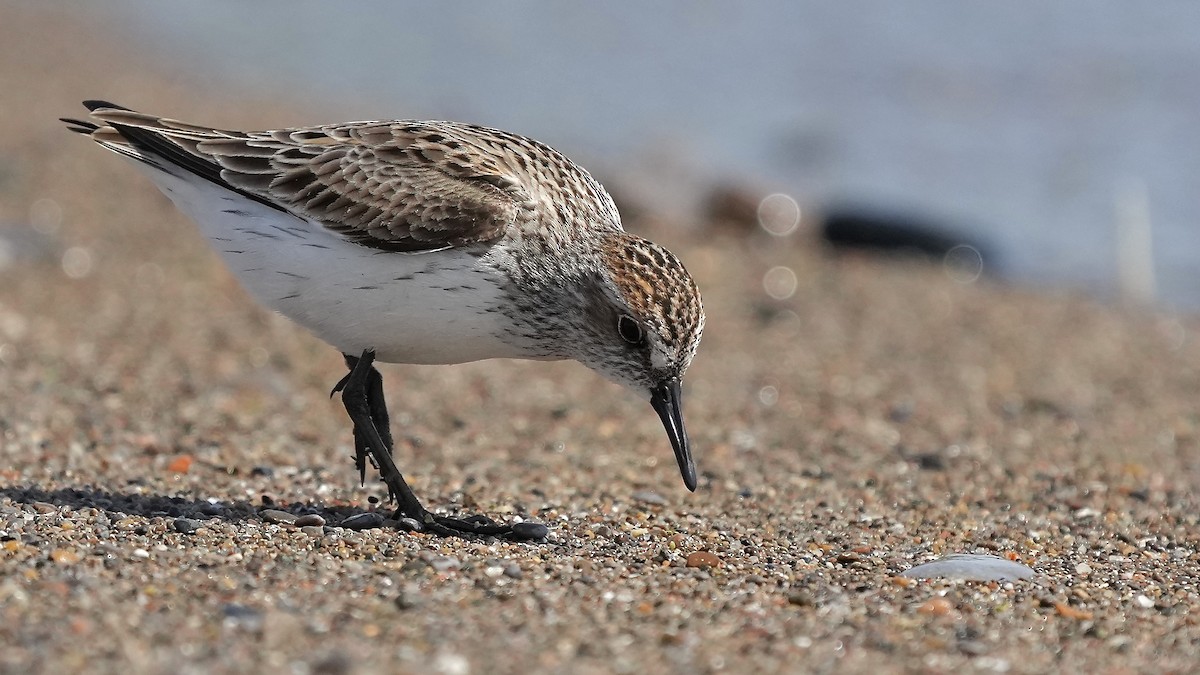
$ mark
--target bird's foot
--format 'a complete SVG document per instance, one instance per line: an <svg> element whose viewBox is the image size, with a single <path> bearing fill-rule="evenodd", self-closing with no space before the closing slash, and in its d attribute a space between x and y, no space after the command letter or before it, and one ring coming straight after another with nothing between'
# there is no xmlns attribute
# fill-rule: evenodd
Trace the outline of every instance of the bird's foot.
<svg viewBox="0 0 1200 675"><path fill-rule="evenodd" d="M550 530L542 523L526 522L511 524L498 523L483 515L474 515L463 517L442 516L423 509L417 518L401 509L395 514L394 519L407 529L428 532L442 536L492 536L513 541L533 541L546 539Z"/></svg>
<svg viewBox="0 0 1200 675"><path fill-rule="evenodd" d="M351 372L339 381L330 394L342 391L343 401L354 427L355 452L354 459L361 478L365 478L366 465L369 460L379 471L381 480L387 485L390 498L400 505L394 517L402 529L419 530L443 536L493 536L516 541L541 540L548 535L548 527L538 523L499 524L483 516L460 518L436 515L426 510L406 482L392 458L393 441L388 428L388 417L380 375L373 365L375 353L368 348L359 356L343 355Z"/></svg>

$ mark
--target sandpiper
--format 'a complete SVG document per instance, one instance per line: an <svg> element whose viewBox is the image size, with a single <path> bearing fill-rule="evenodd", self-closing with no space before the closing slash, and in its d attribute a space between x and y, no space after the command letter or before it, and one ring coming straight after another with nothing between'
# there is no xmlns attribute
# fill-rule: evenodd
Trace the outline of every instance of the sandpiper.
<svg viewBox="0 0 1200 675"><path fill-rule="evenodd" d="M624 231L611 196L586 171L544 143L496 129L445 121L365 121L255 132L223 130L140 113L103 101L85 101L90 120L63 119L73 131L88 135L102 147L134 160L183 213L191 217L251 295L340 350L350 371L335 385L352 420L356 466L363 481L369 457L398 505L396 521L434 533L543 538L548 530L538 523L501 524L481 516L455 518L426 511L396 468L381 375L372 363L452 364L491 358L573 359L648 399L663 422L687 489L696 489L696 474L681 409L681 380L698 347L705 319L697 286L676 256L661 246Z"/></svg>

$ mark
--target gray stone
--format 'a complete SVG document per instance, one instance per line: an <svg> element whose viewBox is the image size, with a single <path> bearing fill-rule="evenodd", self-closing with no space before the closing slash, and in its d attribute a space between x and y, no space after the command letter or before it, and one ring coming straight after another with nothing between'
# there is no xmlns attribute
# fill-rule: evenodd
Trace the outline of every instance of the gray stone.
<svg viewBox="0 0 1200 675"><path fill-rule="evenodd" d="M903 572L901 576L913 578L932 578L936 577L980 581L1005 581L1025 579L1033 575L1035 571L1025 565L994 556L981 554L952 554L940 559L919 565Z"/></svg>

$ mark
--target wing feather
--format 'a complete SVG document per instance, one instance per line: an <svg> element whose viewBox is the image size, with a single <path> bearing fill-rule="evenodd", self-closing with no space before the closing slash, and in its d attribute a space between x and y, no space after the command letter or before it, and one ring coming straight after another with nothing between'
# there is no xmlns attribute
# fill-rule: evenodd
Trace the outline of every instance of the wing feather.
<svg viewBox="0 0 1200 675"><path fill-rule="evenodd" d="M533 219L537 204L519 179L506 173L505 167L462 137L472 135L472 126L438 122L368 122L255 132L219 130L139 113L101 102L96 102L91 118L99 124L97 129L80 128L111 149L160 165L164 161L283 211L317 222L361 244L386 250L421 251L494 241L522 218Z"/></svg>

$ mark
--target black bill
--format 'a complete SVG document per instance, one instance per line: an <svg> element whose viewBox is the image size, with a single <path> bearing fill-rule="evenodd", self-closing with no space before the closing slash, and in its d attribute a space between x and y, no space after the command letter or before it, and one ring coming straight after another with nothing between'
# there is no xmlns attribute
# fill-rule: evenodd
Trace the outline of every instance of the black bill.
<svg viewBox="0 0 1200 675"><path fill-rule="evenodd" d="M685 486L691 491L695 491L697 486L696 473L689 442L684 425L681 402L681 382L675 378L651 390L651 404L661 419L671 442Z"/></svg>

